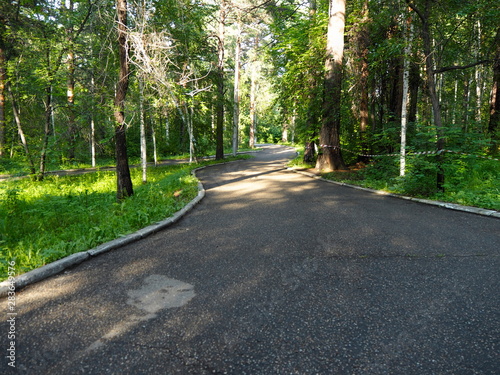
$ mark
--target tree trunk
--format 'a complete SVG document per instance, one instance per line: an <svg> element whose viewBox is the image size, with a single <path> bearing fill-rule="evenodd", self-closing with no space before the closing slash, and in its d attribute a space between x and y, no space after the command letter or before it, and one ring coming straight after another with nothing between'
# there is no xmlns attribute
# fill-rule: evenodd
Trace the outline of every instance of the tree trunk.
<svg viewBox="0 0 500 375"><path fill-rule="evenodd" d="M255 56L250 65L251 70L250 75L250 112L250 118L249 141L249 147L254 149L256 140L257 104L257 99L256 95L257 87L258 65L257 59ZM257 49L259 44L259 37L255 37L255 49Z"/></svg>
<svg viewBox="0 0 500 375"><path fill-rule="evenodd" d="M313 163L315 160L315 142L313 141L309 142L307 142L306 145L304 153L303 161L306 163Z"/></svg>
<svg viewBox="0 0 500 375"><path fill-rule="evenodd" d="M406 167L406 144L407 126L408 110L407 112L409 87L410 66L409 58L411 54L412 34L411 15L404 25L406 43L404 53L403 85L401 112L401 134L400 157L400 176L404 176Z"/></svg>
<svg viewBox="0 0 500 375"><path fill-rule="evenodd" d="M420 66L412 61L410 64L409 88L410 94L410 98L408 116L408 121L410 124L414 124L417 118L418 98L418 94L421 80L420 77Z"/></svg>
<svg viewBox="0 0 500 375"><path fill-rule="evenodd" d="M223 140L224 118L224 59L225 49L224 44L225 32L226 10L227 5L225 0L222 0L220 5L219 18L218 41L218 54L217 77L217 93L216 114L217 118L216 123L216 160L220 160L224 158L224 145Z"/></svg>
<svg viewBox="0 0 500 375"><path fill-rule="evenodd" d="M76 155L76 151L77 135L74 104L75 78L75 60L73 34L73 26L70 20L73 12L73 0L71 0L66 2L67 6L69 25L66 31L68 47L67 62L67 94L68 116L68 159L74 159Z"/></svg>
<svg viewBox="0 0 500 375"><path fill-rule="evenodd" d="M239 89L240 71L240 56L241 34L241 28L240 21L238 21L237 30L237 36L235 50L235 60L234 83L234 92L233 99L234 103L233 124L233 133L232 146L233 156L236 156L238 148L239 122L239 117L240 111L239 107L240 97Z"/></svg>
<svg viewBox="0 0 500 375"><path fill-rule="evenodd" d="M368 144L366 138L366 133L368 129L369 119L369 102L368 87L369 69L368 58L370 42L369 35L369 13L368 0L365 0L363 7L363 18L358 37L358 44L359 58L361 62L360 81L360 91L361 89L359 106L360 128L360 138L363 155L369 153Z"/></svg>
<svg viewBox="0 0 500 375"><path fill-rule="evenodd" d="M323 106L323 121L320 136L320 143L324 153L319 155L316 165L316 169L323 171L329 171L342 169L346 169L340 148L341 94L345 21L345 12L346 0L330 0L329 19L327 41L325 69L326 73L324 86L325 94Z"/></svg>
<svg viewBox="0 0 500 375"><path fill-rule="evenodd" d="M500 146L499 142L500 136L499 132L500 130L500 28L498 28L496 36L496 49L495 58L493 64L493 83L491 92L490 111L490 116L488 128L488 132L492 139L493 143L491 149L492 153L497 154L500 150Z"/></svg>
<svg viewBox="0 0 500 375"><path fill-rule="evenodd" d="M142 179L142 183L145 184L147 183L147 149L146 136L145 123L144 100L144 86L143 77L139 77L139 96L140 96L139 100L140 132L140 143L141 159Z"/></svg>
<svg viewBox="0 0 500 375"><path fill-rule="evenodd" d="M46 166L46 159L48 150L50 133L50 128L52 121L53 112L52 103L52 83L53 79L49 75L49 85L46 89L45 117L44 126L44 130L42 142L42 147L40 156L40 160L38 176L35 178L39 181L42 181L44 179Z"/></svg>
<svg viewBox="0 0 500 375"><path fill-rule="evenodd" d="M422 23L422 34L423 46L425 57L426 79L433 112L434 124L437 130L437 144L436 144L438 152L444 149L445 141L442 123L440 105L436 89L434 69L434 54L432 48L432 40L429 22L431 7L431 0L425 0L424 13L409 0L406 0L408 4L418 15ZM440 153L437 156L437 164L438 169L437 176L437 189L443 191L444 189L444 173L442 163L442 157Z"/></svg>
<svg viewBox="0 0 500 375"><path fill-rule="evenodd" d="M129 69L128 54L129 48L127 38L127 0L117 0L118 30L120 68L119 75L114 102L115 132L115 151L116 163L117 185L117 200L121 200L129 196L133 195L133 189L128 161L126 135L126 128L124 112L124 103L128 87L129 79Z"/></svg>
<svg viewBox="0 0 500 375"><path fill-rule="evenodd" d="M90 116L91 116L90 120L91 132L90 136L91 150L91 159L92 167L96 167L96 152L95 131L95 122L94 117L95 107L94 103L95 91L94 72L92 72L91 83L92 105L92 110Z"/></svg>
<svg viewBox="0 0 500 375"><path fill-rule="evenodd" d="M30 171L33 176L37 175L34 162L31 154L29 150L28 144L22 127L19 111L17 107L17 103L11 90L9 86L7 86L8 91L11 99L14 118L18 129L18 133L20 137L26 156L30 166Z"/></svg>
<svg viewBox="0 0 500 375"><path fill-rule="evenodd" d="M4 156L6 140L5 135L6 131L5 112L5 86L7 78L6 73L6 58L4 50L0 46L0 159Z"/></svg>

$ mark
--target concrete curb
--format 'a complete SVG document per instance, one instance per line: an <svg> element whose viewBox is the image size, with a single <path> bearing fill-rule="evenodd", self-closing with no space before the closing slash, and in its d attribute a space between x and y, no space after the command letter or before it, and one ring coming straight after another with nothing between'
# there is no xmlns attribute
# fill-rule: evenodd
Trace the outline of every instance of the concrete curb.
<svg viewBox="0 0 500 375"><path fill-rule="evenodd" d="M159 222L150 225L135 232L105 243L89 250L73 254L61 259L13 278L12 277L0 283L0 298L7 296L9 291L12 291L11 287L15 284L15 289L18 290L26 286L40 281L61 272L66 269L79 264L88 259L121 247L144 238L168 227L180 220L185 215L195 207L204 197L206 193L202 183L198 180L198 195L180 210L170 217ZM205 166L192 170L191 172L196 178L196 172L207 167ZM228 164L227 163L213 164L215 165Z"/></svg>
<svg viewBox="0 0 500 375"><path fill-rule="evenodd" d="M474 207L439 201L436 201L405 196L380 190L376 190L372 189L344 183L325 179L313 173L299 170L285 166L288 170L316 179L337 185L344 186L381 195L408 200L420 203L458 211L471 213L484 216L497 218L500 219L500 212L498 211Z"/></svg>

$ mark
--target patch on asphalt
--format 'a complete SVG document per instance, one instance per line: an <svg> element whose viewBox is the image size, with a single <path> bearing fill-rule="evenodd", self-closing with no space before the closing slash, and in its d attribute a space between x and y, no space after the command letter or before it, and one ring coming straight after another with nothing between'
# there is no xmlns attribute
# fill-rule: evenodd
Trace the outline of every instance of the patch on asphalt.
<svg viewBox="0 0 500 375"><path fill-rule="evenodd" d="M123 335L141 323L147 321L156 317L156 313L161 310L171 308L180 307L186 304L195 296L194 287L193 285L161 275L151 275L144 279L144 283L141 288L127 292L129 298L126 303L148 313L142 316L134 314L129 316L115 325L102 337L94 342L82 352L83 356L102 347L106 342L119 336Z"/></svg>
<svg viewBox="0 0 500 375"><path fill-rule="evenodd" d="M143 285L140 289L128 291L129 298L127 303L140 309L153 314L163 309L173 308L182 306L189 302L195 295L194 286L190 284L161 275L151 275L146 278Z"/></svg>

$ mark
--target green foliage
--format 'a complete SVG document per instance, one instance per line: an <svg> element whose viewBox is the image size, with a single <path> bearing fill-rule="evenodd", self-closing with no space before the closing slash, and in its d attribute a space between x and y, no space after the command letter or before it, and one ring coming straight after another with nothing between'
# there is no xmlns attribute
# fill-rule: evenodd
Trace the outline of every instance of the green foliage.
<svg viewBox="0 0 500 375"><path fill-rule="evenodd" d="M408 156L405 177L399 177L399 157L379 157L374 161L364 168L346 173L340 172L325 174L325 178L380 190L384 190L404 195L444 201L496 210L500 210L500 163L495 160L483 159L471 156L464 156L453 154L447 154L444 158L445 192L437 192L436 179L437 169L436 156Z"/></svg>
<svg viewBox="0 0 500 375"><path fill-rule="evenodd" d="M99 244L129 233L169 216L180 209L197 195L197 180L189 173L196 165L184 165L153 167L148 170L148 184L141 184L141 173L138 168L131 171L136 194L120 203L116 203L116 178L114 172L99 172L66 177L49 176L42 182L35 183L28 179L3 182L0 191L0 278L6 278L7 262L15 258L19 273L25 272L73 253L87 250Z"/></svg>

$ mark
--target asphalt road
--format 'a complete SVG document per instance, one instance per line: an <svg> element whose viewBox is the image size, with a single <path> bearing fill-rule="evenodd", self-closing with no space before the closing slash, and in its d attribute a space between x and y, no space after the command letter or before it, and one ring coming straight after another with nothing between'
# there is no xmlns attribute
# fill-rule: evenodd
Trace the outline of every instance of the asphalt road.
<svg viewBox="0 0 500 375"><path fill-rule="evenodd" d="M500 220L457 212L326 183L284 170L283 163L294 154L292 150L276 146L267 148L253 159L208 168L197 173L207 190L206 198L176 225L143 240L91 259L61 274L28 287L17 293L15 325L15 372L23 374L424 374L500 374ZM2 351L0 374L15 373L9 365L7 335L13 324L4 318L0 324Z"/></svg>

